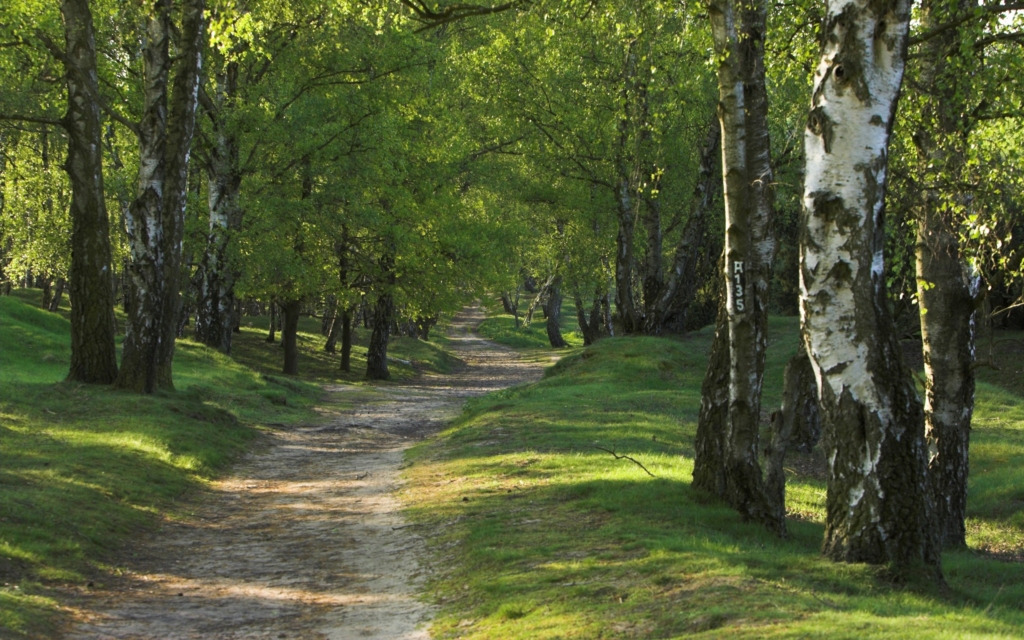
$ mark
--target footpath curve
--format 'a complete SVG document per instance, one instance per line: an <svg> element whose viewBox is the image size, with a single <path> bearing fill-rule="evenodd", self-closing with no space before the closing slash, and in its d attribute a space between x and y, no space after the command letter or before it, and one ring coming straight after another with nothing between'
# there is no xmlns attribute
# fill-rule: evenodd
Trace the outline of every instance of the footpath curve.
<svg viewBox="0 0 1024 640"><path fill-rule="evenodd" d="M268 444L245 457L226 477L201 496L189 521L165 525L151 538L133 545L129 572L115 583L92 591L73 605L81 621L66 637L88 639L287 638L411 640L429 638L424 628L433 614L433 608L415 598L423 579L419 562L425 552L424 538L405 526L395 492L405 449L439 430L457 414L466 398L539 378L542 364L522 360L514 351L482 339L471 331L484 318L477 308L465 310L454 319L450 333L453 351L467 365L451 375L425 375L407 384L376 386L373 400L343 411L328 403L322 410L330 418L318 426L279 429L270 435ZM339 385L326 388L332 397L350 406L361 388Z"/></svg>

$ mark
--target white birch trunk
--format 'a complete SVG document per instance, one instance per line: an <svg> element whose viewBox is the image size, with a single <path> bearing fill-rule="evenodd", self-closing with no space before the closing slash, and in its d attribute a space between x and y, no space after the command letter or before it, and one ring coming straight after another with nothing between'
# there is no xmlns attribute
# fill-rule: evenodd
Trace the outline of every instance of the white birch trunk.
<svg viewBox="0 0 1024 640"><path fill-rule="evenodd" d="M720 314L713 353L703 390L708 394L702 402L694 476L694 486L717 493L746 517L761 522L780 535L786 534L782 496L767 494L759 461L760 398L767 338L767 305L775 242L772 228L773 190L764 69L765 2L742 5L731 0L722 0L711 3L710 14L716 54L720 59L718 74L723 186L726 213L724 258L725 302ZM710 407L712 402L725 403L717 408ZM727 393L718 387L727 384Z"/></svg>
<svg viewBox="0 0 1024 640"><path fill-rule="evenodd" d="M815 76L805 144L806 165L801 262L801 316L806 345L818 382L829 466L825 554L836 560L908 565L923 561L937 565L938 557L930 529L922 408L900 354L885 296L883 219L888 145L903 76L911 0L875 4L866 0L830 0L825 21L821 57Z"/></svg>

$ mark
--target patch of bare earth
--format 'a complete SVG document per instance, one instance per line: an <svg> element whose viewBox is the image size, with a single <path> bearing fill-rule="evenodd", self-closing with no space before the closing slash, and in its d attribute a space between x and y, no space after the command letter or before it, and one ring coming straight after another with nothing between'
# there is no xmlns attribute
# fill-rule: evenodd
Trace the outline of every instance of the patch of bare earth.
<svg viewBox="0 0 1024 640"><path fill-rule="evenodd" d="M278 429L269 437L269 444L237 465L232 474L199 497L191 519L168 524L150 538L132 545L127 573L110 584L84 590L68 600L79 621L66 635L73 638L259 638L402 639L427 638L432 607L416 598L422 582L421 563L427 531L406 527L394 495L405 448L438 430L456 414L467 397L539 378L541 365L521 360L513 351L481 339L470 331L483 317L475 308L459 314L452 326L453 349L467 365L454 375L424 376L409 385L377 387L382 397L348 410L325 406L329 418L324 425ZM328 388L342 402L355 388L339 386Z"/></svg>

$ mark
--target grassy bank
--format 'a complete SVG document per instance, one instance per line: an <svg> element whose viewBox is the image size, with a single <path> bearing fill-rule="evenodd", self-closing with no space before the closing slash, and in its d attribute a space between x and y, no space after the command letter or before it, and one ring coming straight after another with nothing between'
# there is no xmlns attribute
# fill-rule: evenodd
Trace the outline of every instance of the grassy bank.
<svg viewBox="0 0 1024 640"><path fill-rule="evenodd" d="M532 323L527 327L524 320L529 301L528 297L520 301L520 322L518 328L513 317L503 313L500 300L484 300L484 308L488 316L479 326L477 330L483 337L516 349L530 351L548 351L552 350L547 334L547 320L543 316L539 307L535 312ZM563 303L560 326L562 335L570 348L582 347L584 341L578 327L574 303L566 299Z"/></svg>
<svg viewBox="0 0 1024 640"><path fill-rule="evenodd" d="M412 450L404 498L411 517L429 531L436 561L429 596L443 606L433 628L438 638L631 638L716 637L924 637L933 638L1022 637L1024 629L1024 451L1024 400L1002 388L981 382L973 438L969 550L945 554L946 591L925 582L896 585L877 567L829 563L818 555L824 528L824 461L817 455L789 457L790 540L781 541L690 487L696 419L712 332L706 329L678 340L643 338L606 340L557 364L541 382L475 399L452 428ZM779 403L783 365L798 345L796 319L773 319L765 388L766 407ZM632 457L656 477L627 459L617 459L599 447Z"/></svg>
<svg viewBox="0 0 1024 640"><path fill-rule="evenodd" d="M117 552L127 539L143 535L162 519L178 517L188 505L179 498L218 475L259 433L259 424L305 422L316 417L310 409L322 394L318 385L263 375L212 350L186 340L179 343L175 358L176 392L142 397L99 387L62 382L69 366L69 326L65 317L37 309L38 292L29 290L0 298L0 637L40 637L50 635L61 617L51 588L63 584L100 583L117 570Z"/></svg>

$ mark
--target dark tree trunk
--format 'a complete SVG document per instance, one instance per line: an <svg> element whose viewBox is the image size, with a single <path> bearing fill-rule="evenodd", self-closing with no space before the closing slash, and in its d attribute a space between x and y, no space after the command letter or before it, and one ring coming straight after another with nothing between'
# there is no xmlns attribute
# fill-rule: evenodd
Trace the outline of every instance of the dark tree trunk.
<svg viewBox="0 0 1024 640"><path fill-rule="evenodd" d="M379 295L374 307L372 331L367 351L367 365L366 378L373 380L388 380L390 377L387 360L387 351L394 310L393 299L391 293L384 293Z"/></svg>
<svg viewBox="0 0 1024 640"><path fill-rule="evenodd" d="M661 209L661 199L656 196L652 197L648 196L644 201L644 212L643 221L646 238L642 285L643 295L645 331L648 317L656 311L658 298L665 285L663 259L663 235ZM660 189L660 179L654 179L654 189ZM643 131L648 132L649 128L645 126Z"/></svg>
<svg viewBox="0 0 1024 640"><path fill-rule="evenodd" d="M59 308L66 285L66 280L63 278L58 278L56 282L52 298L47 309L51 312L57 312Z"/></svg>
<svg viewBox="0 0 1024 640"><path fill-rule="evenodd" d="M325 337L329 335L335 319L337 312L338 303L337 298L334 294L330 294L325 303L324 312L321 319L321 334Z"/></svg>
<svg viewBox="0 0 1024 640"><path fill-rule="evenodd" d="M352 313L350 308L347 307L343 309L341 316L342 321L341 334L342 343L341 350L341 360L340 367L343 372L351 372L352 329Z"/></svg>
<svg viewBox="0 0 1024 640"><path fill-rule="evenodd" d="M601 298L601 304L603 323L606 335L612 337L615 335L614 330L613 318L611 308L610 296L606 293Z"/></svg>
<svg viewBox="0 0 1024 640"><path fill-rule="evenodd" d="M46 274L42 274L37 280L37 283L42 292L41 303L41 309L48 309L52 298L52 285L50 277Z"/></svg>
<svg viewBox="0 0 1024 640"><path fill-rule="evenodd" d="M595 343L601 337L601 324L602 320L601 307L601 297L595 294L589 320L586 313L584 301L577 291L574 295L577 317L577 321L584 338L584 346L589 346Z"/></svg>
<svg viewBox="0 0 1024 640"><path fill-rule="evenodd" d="M960 254L958 224L953 212L961 207L949 206L949 200L967 200L961 193L944 193L932 182L956 183L962 180L970 130L969 108L965 103L970 81L958 59L963 35L961 28L948 29L923 45L921 85L926 92L920 127L914 136L921 168L919 180L926 185L919 208L916 256L918 291L926 382L925 405L925 434L929 452L929 471L940 543L952 547L966 546L966 513L970 431L974 405L975 316L977 280ZM928 1L923 4L923 28L931 29L968 14L977 3L965 0L953 4Z"/></svg>
<svg viewBox="0 0 1024 640"><path fill-rule="evenodd" d="M360 305L361 317L364 329L368 330L372 328L373 321L372 317L373 313L364 296L361 300Z"/></svg>
<svg viewBox="0 0 1024 640"><path fill-rule="evenodd" d="M87 383L110 384L117 376L109 224L105 205L102 168L102 134L100 108L94 96L99 96L93 24L88 0L62 0L61 7L65 27L66 49L63 56L68 90L68 111L65 118L69 146L66 168L72 187L70 210L72 222L71 259L68 287L71 300L71 361L68 379Z"/></svg>
<svg viewBox="0 0 1024 640"><path fill-rule="evenodd" d="M822 430L816 379L812 364L805 350L801 347L801 352L787 363L784 373L784 388L782 405L779 416L788 435L787 440L790 448L803 453L810 453L820 440Z"/></svg>
<svg viewBox="0 0 1024 640"><path fill-rule="evenodd" d="M532 324L533 316L539 306L542 310L551 285L555 281L555 276L550 276L543 285L539 287L535 296L528 307L524 321L524 325L528 327Z"/></svg>
<svg viewBox="0 0 1024 640"><path fill-rule="evenodd" d="M700 176L695 187L689 216L676 247L671 267L668 276L645 317L645 332L650 335L661 335L666 329L666 324L673 314L680 316L679 324L685 321L685 316L696 291L697 269L702 240L706 231L708 214L719 180L714 171L721 137L721 128L717 114L711 118L701 156Z"/></svg>
<svg viewBox="0 0 1024 640"><path fill-rule="evenodd" d="M289 300L281 303L281 310L284 320L282 335L282 344L284 348L284 360L283 373L287 375L298 375L298 366L299 354L297 344L297 331L301 308L301 300Z"/></svg>
<svg viewBox="0 0 1024 640"><path fill-rule="evenodd" d="M563 298L560 287L561 277L559 277L549 287L548 301L545 306L547 319L546 320L546 330L550 345L554 348L563 348L568 346L561 334L560 326L561 318L561 310Z"/></svg>
<svg viewBox="0 0 1024 640"><path fill-rule="evenodd" d="M917 252L919 295L926 381L925 408L925 435L930 454L929 469L936 511L935 515L941 543L947 546L965 546L970 432L974 405L975 305L967 268L959 258L957 234L936 202L929 202L924 205L919 224Z"/></svg>
<svg viewBox="0 0 1024 640"><path fill-rule="evenodd" d="M508 293L503 291L501 294L501 299L503 307L505 313L509 315L515 315L515 309L512 304L511 299Z"/></svg>
<svg viewBox="0 0 1024 640"><path fill-rule="evenodd" d="M231 61L217 77L216 92L210 115L213 125L214 143L210 152L210 160L207 166L209 225L206 247L200 267L200 280L196 322L196 339L229 355L231 351L232 335L231 311L235 303L234 285L238 271L227 262L232 237L241 229L243 213L239 200L242 177L239 158L239 143L236 134L230 130L227 113L237 92L238 62Z"/></svg>
<svg viewBox="0 0 1024 640"><path fill-rule="evenodd" d="M418 338L424 341L429 341L429 333L433 326L435 326L438 320L436 317L418 317L416 323L418 334Z"/></svg>
<svg viewBox="0 0 1024 640"><path fill-rule="evenodd" d="M277 321L278 305L272 300L269 304L269 328L268 337L266 338L266 342L271 343L275 343L275 333L277 326Z"/></svg>
<svg viewBox="0 0 1024 640"><path fill-rule="evenodd" d="M628 335L639 331L641 327L640 318L636 308L633 291L633 237L635 230L635 218L627 185L621 185L619 191L619 227L616 240L617 250L615 268L616 296L616 307L623 333Z"/></svg>
<svg viewBox="0 0 1024 640"><path fill-rule="evenodd" d="M335 353L337 342L341 332L342 320L343 313L335 313L331 323L324 349L328 353Z"/></svg>
<svg viewBox="0 0 1024 640"><path fill-rule="evenodd" d="M378 261L381 274L381 290L378 294L373 311L372 331L367 352L367 364L366 379L385 380L390 378L387 360L387 349L395 313L393 294L393 289L396 283L396 276L394 272L395 260L395 249L393 240L389 240ZM385 210L389 209L387 203L382 203Z"/></svg>
<svg viewBox="0 0 1024 640"><path fill-rule="evenodd" d="M727 486L727 468L723 437L726 429L729 401L729 330L724 287L720 285L719 306L716 322L716 328L708 364L701 391L701 404L695 441L695 456L692 487L721 497L725 494Z"/></svg>
<svg viewBox="0 0 1024 640"><path fill-rule="evenodd" d="M767 118L767 100L764 71L765 2L741 5L733 0L715 0L709 7L715 50L718 55L719 114L722 132L722 166L726 211L726 226L723 276L725 288L711 363L705 380L708 408L702 400L701 420L709 421L698 425L697 454L709 456L695 465L694 486L716 493L748 519L757 520L782 537L786 535L785 510L777 494L769 494L759 462L760 397L767 337L767 313L769 286L775 245L772 233L773 198Z"/></svg>
<svg viewBox="0 0 1024 640"><path fill-rule="evenodd" d="M537 281L533 276L528 273L523 273L523 287L526 292L532 294L536 294L538 291Z"/></svg>

